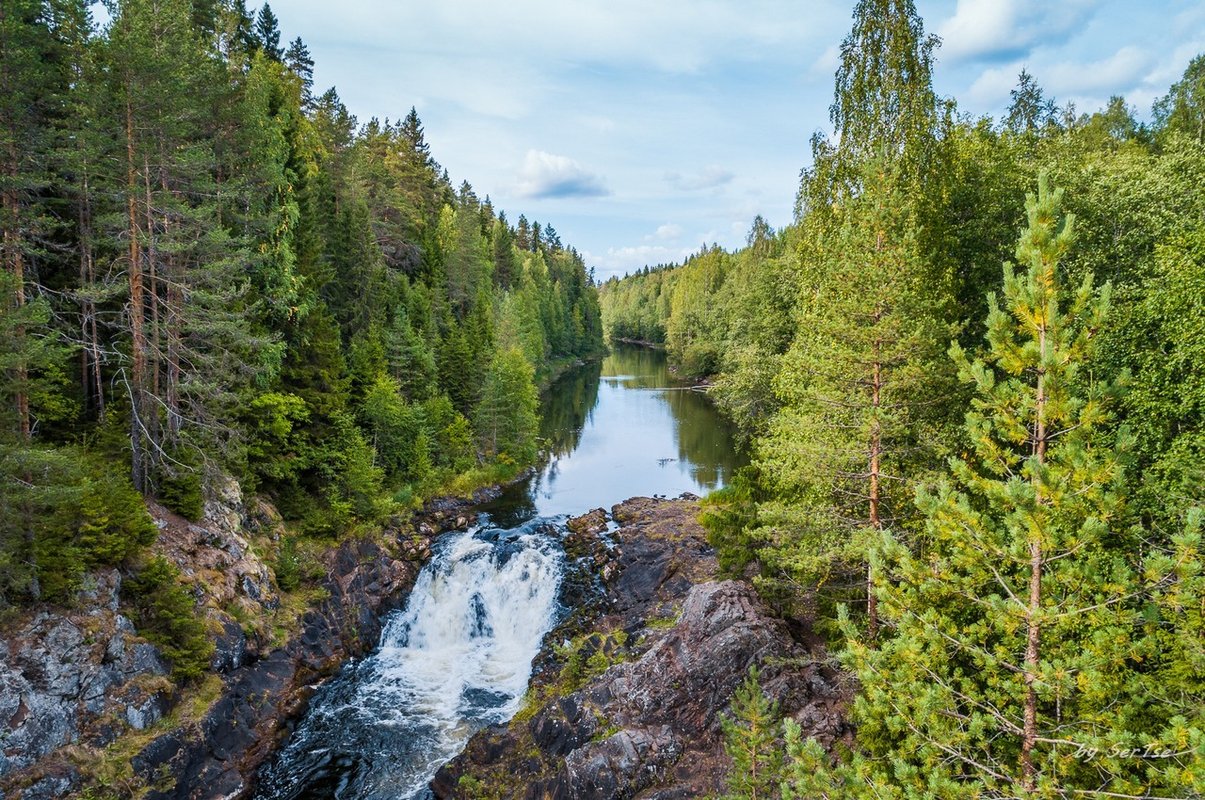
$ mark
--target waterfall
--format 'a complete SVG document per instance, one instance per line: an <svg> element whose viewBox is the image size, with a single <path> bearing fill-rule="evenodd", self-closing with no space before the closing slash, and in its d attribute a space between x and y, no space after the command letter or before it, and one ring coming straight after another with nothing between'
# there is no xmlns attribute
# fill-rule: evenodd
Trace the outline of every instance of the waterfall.
<svg viewBox="0 0 1205 800"><path fill-rule="evenodd" d="M387 620L376 653L346 666L314 695L310 712L280 754L262 774L257 797L266 800L322 797L402 800L425 796L427 784L440 766L459 752L473 732L486 725L506 721L519 709L542 638L556 621L562 566L558 537L549 535L549 526L535 522L512 531L478 529L445 535L437 544L435 555L420 574L406 607Z"/></svg>

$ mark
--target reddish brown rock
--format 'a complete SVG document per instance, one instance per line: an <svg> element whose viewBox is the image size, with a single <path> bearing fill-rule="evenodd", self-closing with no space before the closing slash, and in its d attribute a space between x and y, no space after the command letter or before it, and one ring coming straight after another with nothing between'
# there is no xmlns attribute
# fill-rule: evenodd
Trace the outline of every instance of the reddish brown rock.
<svg viewBox="0 0 1205 800"><path fill-rule="evenodd" d="M597 798L662 798L703 796L720 788L727 765L719 722L752 664L761 668L763 689L810 734L826 742L847 735L842 713L845 698L824 653L802 645L744 581L718 580L716 559L697 520L698 507L695 501L639 498L614 506L611 516L623 526L610 535L616 572L583 620L581 613L550 634L532 688L529 707L507 726L485 730L472 739L464 754L439 772L432 786L436 797Z"/></svg>

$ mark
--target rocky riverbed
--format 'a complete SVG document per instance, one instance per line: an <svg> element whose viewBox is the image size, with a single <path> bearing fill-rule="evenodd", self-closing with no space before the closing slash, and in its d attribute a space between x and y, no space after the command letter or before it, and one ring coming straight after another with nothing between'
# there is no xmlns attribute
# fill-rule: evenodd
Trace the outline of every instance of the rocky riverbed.
<svg viewBox="0 0 1205 800"><path fill-rule="evenodd" d="M436 798L689 798L720 789L727 763L719 718L729 710L734 692L753 664L760 667L764 691L809 734L828 744L848 735L842 712L847 698L822 648L808 649L767 609L747 582L718 579L718 564L697 521L698 505L692 498L669 500L636 498L613 507L610 517L619 527L608 534L608 517L601 509L571 521L566 547L576 564L566 588L580 603L578 610L547 637L524 709L509 724L488 729L474 737L463 754L440 771L432 785Z"/></svg>
<svg viewBox="0 0 1205 800"><path fill-rule="evenodd" d="M382 537L347 541L324 555L321 599L302 614L279 645L236 618L279 615L281 598L262 552L281 524L268 506L244 507L234 486L195 524L154 507L161 534L155 550L176 563L195 587L199 613L208 619L218 643L208 680L210 698L191 698L169 680L167 664L121 612L119 571L98 572L74 609L44 609L9 624L0 644L0 797L36 800L65 796L91 785L100 795L175 800L246 796L256 769L280 742L320 681L347 660L375 646L386 614L404 602L438 531L472 524L471 505L437 502L424 516ZM689 497L675 500L638 498L570 520L564 544L571 565L563 581L562 600L573 611L546 639L523 710L507 725L486 729L472 739L466 751L438 774L431 788L437 798L671 798L700 796L720 787L727 765L719 722L751 665L760 666L764 690L809 733L828 743L848 735L842 715L845 697L822 649L807 647L770 613L747 582L719 579L716 559L697 520L698 502ZM179 709L192 701L200 705L192 717Z"/></svg>

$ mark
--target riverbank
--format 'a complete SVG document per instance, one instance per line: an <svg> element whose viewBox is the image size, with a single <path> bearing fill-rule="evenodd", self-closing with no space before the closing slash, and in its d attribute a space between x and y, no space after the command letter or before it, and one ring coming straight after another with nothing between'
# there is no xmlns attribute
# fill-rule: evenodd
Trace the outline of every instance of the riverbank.
<svg viewBox="0 0 1205 800"><path fill-rule="evenodd" d="M433 539L444 530L471 526L477 511L487 512L493 524L509 529L540 517L549 520L640 492L705 492L724 482L738 464L717 416L705 400L685 392L648 392L668 384L662 354L618 347L603 366L567 377L549 397L544 429L546 468L534 475L529 486L465 488L458 498L443 497L377 525L349 532L347 542L295 535L268 504L250 497L245 505L233 481L223 486L195 524L156 507L161 542L153 549L178 566L218 647L210 672L181 691L167 676L167 665L122 615L119 572L113 570L75 610L48 610L49 616L9 643L3 659L28 686L11 688L0 674L0 694L14 699L0 709L7 754L26 747L23 764L12 758L0 791L6 798L50 798L87 790L93 797L200 797L219 786L227 796L246 793L257 765L273 752L308 705L315 687L347 660L375 649L384 617L407 601L418 572L431 556ZM293 539L301 583L284 592L273 577ZM579 607L601 593L587 570L563 596L567 606ZM506 476L522 483L532 472L516 468ZM599 379L599 372L625 380Z"/></svg>
<svg viewBox="0 0 1205 800"><path fill-rule="evenodd" d="M823 647L803 644L765 607L749 583L719 579L716 559L697 520L698 504L692 496L676 500L636 498L614 506L609 516L600 509L571 521L565 549L574 561L565 585L576 610L546 637L523 709L506 725L487 729L474 736L463 754L442 769L431 786L436 798L672 798L701 796L720 790L728 764L719 719L729 711L734 691L754 664L761 669L763 690L809 734L828 744L848 738L843 712L848 699ZM607 534L608 521L620 526Z"/></svg>
<svg viewBox="0 0 1205 800"><path fill-rule="evenodd" d="M620 337L613 337L607 341L615 342L662 351L666 350L666 345L663 343L658 343L645 340Z"/></svg>
<svg viewBox="0 0 1205 800"><path fill-rule="evenodd" d="M161 533L152 550L179 568L216 645L207 673L184 685L173 681L162 653L139 634L121 602L121 573L116 569L98 573L73 607L36 609L19 619L8 620L0 640L0 723L5 747L0 752L0 798L48 800L84 790L93 798L141 797L155 800L242 796L258 766L274 751L318 684L347 661L375 648L385 616L404 604L422 566L430 558L432 540L445 531L467 527L476 517L471 507L496 497L506 484L478 487L461 497L437 497L418 511L390 518L382 527L332 543L306 542L306 585L282 592L273 574L282 540L291 535L274 509L258 498L244 503L236 483L228 480L207 507L201 521L191 522L154 503L149 508ZM532 467L510 474L508 484L526 479Z"/></svg>

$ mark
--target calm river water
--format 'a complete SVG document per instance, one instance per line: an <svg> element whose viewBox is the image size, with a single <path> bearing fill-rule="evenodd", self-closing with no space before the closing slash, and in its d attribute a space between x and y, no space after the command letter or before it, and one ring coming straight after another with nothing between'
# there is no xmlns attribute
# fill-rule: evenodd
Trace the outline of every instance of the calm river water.
<svg viewBox="0 0 1205 800"><path fill-rule="evenodd" d="M481 506L478 527L441 536L405 607L387 620L377 650L348 664L316 692L308 712L279 753L260 773L258 799L332 798L366 800L407 800L428 797L426 786L438 768L459 753L470 736L483 726L506 721L519 709L542 638L565 611L559 601L563 556L560 543L566 517L639 495L705 494L724 485L742 461L728 427L705 396L671 379L663 352L620 346L602 361L577 369L554 384L542 401L542 433L552 457L533 478L510 487L498 500Z"/></svg>

